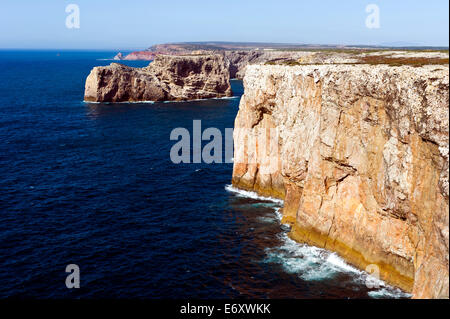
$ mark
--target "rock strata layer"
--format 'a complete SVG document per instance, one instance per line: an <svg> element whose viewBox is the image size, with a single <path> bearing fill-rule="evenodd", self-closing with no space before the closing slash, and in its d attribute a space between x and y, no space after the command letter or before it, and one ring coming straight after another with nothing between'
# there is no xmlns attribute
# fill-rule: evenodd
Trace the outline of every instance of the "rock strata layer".
<svg viewBox="0 0 450 319"><path fill-rule="evenodd" d="M412 293L415 298L449 298L449 157L449 69L446 65L415 67L407 66L393 67L385 65L313 65L295 66L249 65L244 80L245 91L235 123L233 184L241 188L284 199L283 220L292 225L290 236L299 241L336 251L349 262L364 270L369 266L378 268L382 279ZM264 169L267 158L271 159L272 169ZM256 138L262 135L269 137L261 141Z"/></svg>
<svg viewBox="0 0 450 319"><path fill-rule="evenodd" d="M170 101L178 101L198 99L228 97L232 95L229 79L229 69L228 62L220 55L171 56L158 55L148 67L142 68L134 68L115 63L104 67L95 67L87 78L85 88L85 101L96 102Z"/></svg>

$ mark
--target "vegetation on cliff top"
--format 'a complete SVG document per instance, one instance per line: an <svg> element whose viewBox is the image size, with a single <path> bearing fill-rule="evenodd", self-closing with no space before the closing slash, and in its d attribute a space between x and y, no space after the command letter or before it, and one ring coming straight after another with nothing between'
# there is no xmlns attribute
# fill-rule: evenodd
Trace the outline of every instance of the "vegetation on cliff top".
<svg viewBox="0 0 450 319"><path fill-rule="evenodd" d="M449 65L449 58L433 57L410 57L406 56L402 57L395 57L387 55L365 55L363 56L358 56L352 57L357 60L354 62L320 63L322 62L304 62L300 60L275 60L269 61L264 64L269 65L281 65L294 66L307 65L326 64L324 65L341 64L358 65L362 64L377 65L402 66L406 65L408 66L419 67L427 65Z"/></svg>

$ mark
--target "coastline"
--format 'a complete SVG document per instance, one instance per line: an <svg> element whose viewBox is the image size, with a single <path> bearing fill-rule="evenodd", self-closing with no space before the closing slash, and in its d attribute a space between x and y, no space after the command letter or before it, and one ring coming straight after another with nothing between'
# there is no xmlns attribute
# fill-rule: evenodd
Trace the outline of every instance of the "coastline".
<svg viewBox="0 0 450 319"><path fill-rule="evenodd" d="M362 272L370 276L365 270L367 266L374 263L366 260L362 254L340 242L312 230L301 229L301 228L285 216L283 212L286 204L284 197L278 197L278 193L271 193L267 191L263 193L232 183L232 190L227 185L226 190L231 192L240 193L251 198L275 202L283 206L275 212L279 217L279 223L287 225L292 229L287 233L287 237L299 244L304 244L334 253L351 267L355 267L357 271ZM400 271L389 265L384 263L377 263L380 267L379 280L385 285L390 285L401 290L405 294L412 298L412 293L414 279L403 274Z"/></svg>
<svg viewBox="0 0 450 319"><path fill-rule="evenodd" d="M448 222L448 190L446 182L448 174L448 157L444 154L448 143L448 66L401 67L361 65L313 65L301 66L259 65L248 67L244 81L245 93L241 101L234 128L243 128L234 135L235 155L232 182L235 187L284 200L282 221L291 224L290 239L334 251L360 270L372 265L378 270L380 278L412 294L414 298L448 298ZM269 131L276 128L278 133L263 141L259 140L261 130ZM274 169L264 173L267 157L276 159ZM422 114L427 109L427 118Z"/></svg>
<svg viewBox="0 0 450 319"><path fill-rule="evenodd" d="M180 100L158 101L131 101L109 102L105 102L89 101L83 100L82 103L89 104L103 104L107 105L112 104L145 104L166 103L181 103L196 102L200 101L217 100L225 100L238 99L241 97L237 96L227 96L223 97L216 97L199 99L187 100Z"/></svg>
<svg viewBox="0 0 450 319"><path fill-rule="evenodd" d="M411 270L406 274L403 269L398 269L380 260L375 260L369 261L367 257L362 253L348 246L343 242L330 237L311 228L310 229L302 228L296 221L295 215L290 214L286 214L286 205L292 205L292 201L286 201L285 192L275 191L270 188L255 185L253 189L250 185L246 185L233 180L232 183L233 186L244 191L253 192L264 198L274 198L281 201L283 206L280 210L281 218L281 222L290 226L291 230L287 236L299 243L302 243L313 246L326 249L337 253L348 263L362 271L369 265L376 264L379 268L380 279L394 286L399 288L408 293L412 293L414 282L414 269L409 265L404 265Z"/></svg>

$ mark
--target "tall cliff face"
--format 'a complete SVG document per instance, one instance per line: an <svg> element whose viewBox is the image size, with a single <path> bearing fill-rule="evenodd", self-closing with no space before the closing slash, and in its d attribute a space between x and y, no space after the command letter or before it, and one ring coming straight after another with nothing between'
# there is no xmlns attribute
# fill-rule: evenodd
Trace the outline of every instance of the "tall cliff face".
<svg viewBox="0 0 450 319"><path fill-rule="evenodd" d="M363 269L372 264L378 267L382 279L413 293L414 298L449 298L449 186L448 182L449 160L449 71L448 66L401 67L358 65L319 65L287 66L253 65L247 67L244 83L245 91L235 123L235 163L233 173L233 185L284 199L283 219L292 225L291 238L338 252L351 263ZM269 137L251 147L250 142L262 134ZM263 169L268 155L271 159L272 169Z"/></svg>
<svg viewBox="0 0 450 319"><path fill-rule="evenodd" d="M85 89L85 101L106 102L145 101L186 100L221 97L226 97L232 95L229 77L228 62L220 55L165 56L160 54L147 68L134 68L115 63L105 67L95 67L87 77Z"/></svg>

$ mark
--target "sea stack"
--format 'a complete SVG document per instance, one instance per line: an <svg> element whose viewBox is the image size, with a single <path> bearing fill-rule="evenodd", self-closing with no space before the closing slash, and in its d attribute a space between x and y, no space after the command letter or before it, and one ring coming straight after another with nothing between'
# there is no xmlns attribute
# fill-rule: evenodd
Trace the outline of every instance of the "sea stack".
<svg viewBox="0 0 450 319"><path fill-rule="evenodd" d="M113 60L123 60L124 58L123 54L120 52L115 56L114 56Z"/></svg>
<svg viewBox="0 0 450 319"><path fill-rule="evenodd" d="M361 269L378 269L382 279L412 293L414 298L449 298L449 65L398 66L358 64L310 65L251 65L247 67L244 80L245 91L235 123L233 184L237 187L284 199L283 221L292 225L290 235L293 239L337 252L349 262ZM266 132L269 138L252 149L248 141ZM268 156L272 161L272 170L261 169Z"/></svg>
<svg viewBox="0 0 450 319"><path fill-rule="evenodd" d="M221 55L212 54L210 55L194 55L178 56L158 55L148 67L142 68L134 68L115 63L105 67L96 67L92 70L87 78L85 88L85 102L128 102L151 101L182 101L198 99L228 97L232 96L228 62Z"/></svg>

